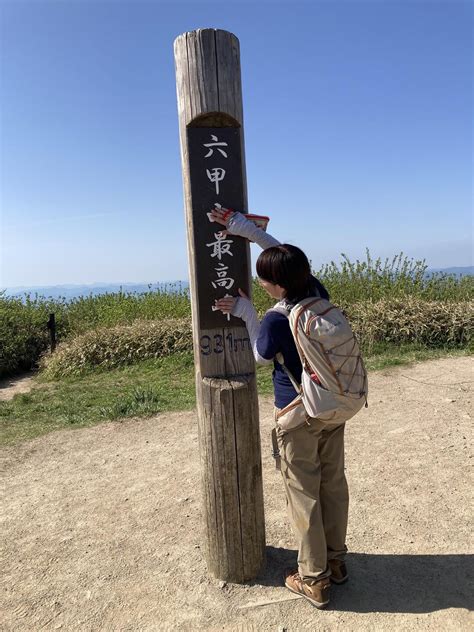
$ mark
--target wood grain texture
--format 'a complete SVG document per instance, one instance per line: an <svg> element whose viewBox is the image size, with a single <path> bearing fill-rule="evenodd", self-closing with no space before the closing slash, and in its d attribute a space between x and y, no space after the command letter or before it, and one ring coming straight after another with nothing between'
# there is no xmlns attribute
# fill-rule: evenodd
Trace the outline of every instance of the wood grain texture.
<svg viewBox="0 0 474 632"><path fill-rule="evenodd" d="M187 127L241 127L243 207L240 211L247 212L248 206L246 185L239 41L232 33L211 29L201 29L178 36L174 44L180 139L188 246L189 273L192 311L203 506L206 540L206 555L209 572L217 578L228 581L242 582L255 577L264 565L265 539L261 458L255 366L246 328L236 326L202 330L199 320L199 299L197 288L197 266L194 242L193 203L191 189ZM224 351L208 353L211 344L222 339L226 341ZM250 262L250 248L247 242L244 255Z"/></svg>
<svg viewBox="0 0 474 632"><path fill-rule="evenodd" d="M217 578L235 582L242 582L256 576L262 569L264 561L265 540L260 446L258 432L252 421L259 412L254 377L230 380L204 378L198 392L199 400L199 432L202 486L206 509L205 516L207 563L209 572Z"/></svg>

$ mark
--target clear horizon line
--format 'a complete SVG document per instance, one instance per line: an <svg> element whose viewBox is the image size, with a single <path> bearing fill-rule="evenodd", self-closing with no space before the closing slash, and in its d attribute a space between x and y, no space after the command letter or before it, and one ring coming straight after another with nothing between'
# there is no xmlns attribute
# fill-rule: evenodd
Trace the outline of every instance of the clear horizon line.
<svg viewBox="0 0 474 632"><path fill-rule="evenodd" d="M103 286L116 285L120 286L135 285L157 285L183 283L189 283L189 278L183 279L176 279L161 281L99 281L76 283L47 283L31 285L20 285L10 286L0 285L0 292L3 291L28 289L33 290L37 288L67 288L86 287ZM453 265L441 267L437 266L428 266L427 271L435 270L440 271L452 269L470 269L474 268L474 265Z"/></svg>

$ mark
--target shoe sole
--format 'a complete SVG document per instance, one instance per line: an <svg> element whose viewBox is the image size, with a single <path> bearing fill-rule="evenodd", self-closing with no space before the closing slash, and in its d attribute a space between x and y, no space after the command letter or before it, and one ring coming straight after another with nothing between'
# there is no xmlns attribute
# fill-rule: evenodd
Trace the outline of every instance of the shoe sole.
<svg viewBox="0 0 474 632"><path fill-rule="evenodd" d="M347 574L344 578L340 579L336 579L332 577L330 577L331 582L336 584L339 585L344 583L348 581L349 577Z"/></svg>
<svg viewBox="0 0 474 632"><path fill-rule="evenodd" d="M294 589L285 582L285 585L289 591L302 597L309 601L310 604L319 609L323 609L324 608L329 604L329 599L325 602L317 602L317 601L302 593Z"/></svg>

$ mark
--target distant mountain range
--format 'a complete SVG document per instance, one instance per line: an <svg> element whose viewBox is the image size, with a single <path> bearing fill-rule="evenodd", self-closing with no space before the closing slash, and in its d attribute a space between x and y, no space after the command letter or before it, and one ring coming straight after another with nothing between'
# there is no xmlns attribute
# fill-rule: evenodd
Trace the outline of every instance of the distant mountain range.
<svg viewBox="0 0 474 632"><path fill-rule="evenodd" d="M90 295L95 296L102 294L119 292L121 290L125 293L141 293L158 290L172 292L177 292L188 289L189 285L188 281L169 281L160 283L110 283L102 282L85 285L69 285L39 286L35 287L23 286L0 288L0 292L4 289L7 296L16 297L28 294L34 297L35 295L54 298L55 299L63 297L67 299ZM468 266L464 267L434 268L427 269L427 276L437 273L451 274L457 276L470 275L474 275L474 266Z"/></svg>
<svg viewBox="0 0 474 632"><path fill-rule="evenodd" d="M28 294L33 297L36 295L55 299L62 298L70 299L82 296L95 296L107 293L116 293L120 291L127 293L141 293L160 290L160 291L177 292L188 289L189 285L188 281L170 281L161 283L109 283L103 282L84 285L72 285L38 286L33 287L21 286L6 288L0 288L6 290L5 295L12 297L20 297Z"/></svg>
<svg viewBox="0 0 474 632"><path fill-rule="evenodd" d="M474 275L474 266L467 266L465 267L461 267L439 268L430 268L427 270L427 274L430 275L434 273L442 273L451 275L458 276Z"/></svg>

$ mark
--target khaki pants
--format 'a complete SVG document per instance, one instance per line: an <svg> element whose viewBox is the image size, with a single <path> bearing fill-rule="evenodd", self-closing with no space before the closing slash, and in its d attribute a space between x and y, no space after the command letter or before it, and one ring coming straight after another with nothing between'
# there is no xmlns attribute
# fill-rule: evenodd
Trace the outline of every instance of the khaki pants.
<svg viewBox="0 0 474 632"><path fill-rule="evenodd" d="M306 580L320 579L329 575L328 560L335 559L343 559L347 550L345 543L347 525L349 496L344 470L344 424L334 427L328 427L314 418L310 424L285 433L277 428L277 437L281 460L281 470L286 492L288 515L299 544L298 564L300 576Z"/></svg>

